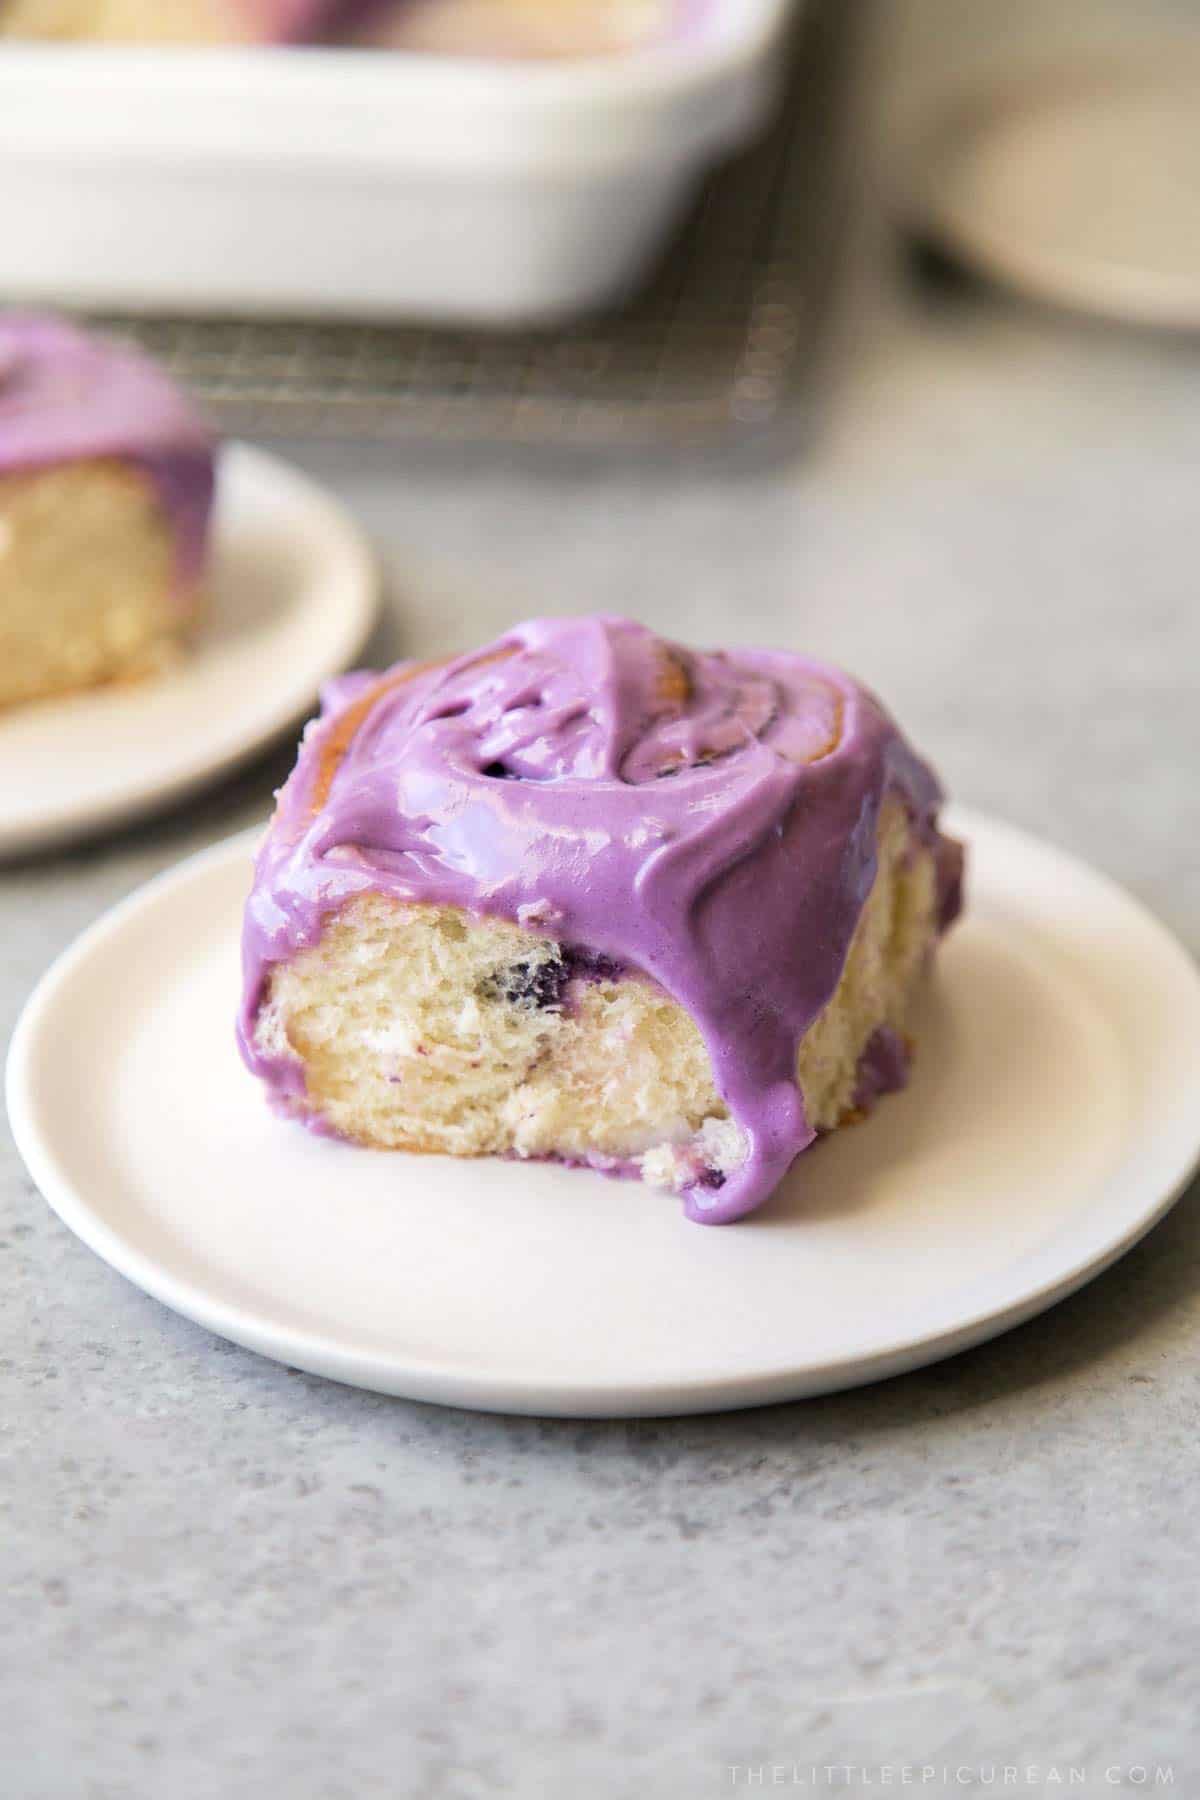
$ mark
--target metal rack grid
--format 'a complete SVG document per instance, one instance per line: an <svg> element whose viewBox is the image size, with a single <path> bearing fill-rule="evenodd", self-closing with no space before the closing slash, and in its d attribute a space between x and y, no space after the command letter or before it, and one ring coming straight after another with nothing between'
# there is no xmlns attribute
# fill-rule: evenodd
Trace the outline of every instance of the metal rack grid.
<svg viewBox="0 0 1200 1800"><path fill-rule="evenodd" d="M420 327L179 318L100 317L95 322L152 350L195 393L221 428L231 433L408 441L444 439L589 446L663 446L713 443L772 421L805 367L829 245L831 138L844 34L831 7L811 10L796 37L785 103L766 140L710 179L686 226L646 289L614 316L557 329L501 335Z"/></svg>

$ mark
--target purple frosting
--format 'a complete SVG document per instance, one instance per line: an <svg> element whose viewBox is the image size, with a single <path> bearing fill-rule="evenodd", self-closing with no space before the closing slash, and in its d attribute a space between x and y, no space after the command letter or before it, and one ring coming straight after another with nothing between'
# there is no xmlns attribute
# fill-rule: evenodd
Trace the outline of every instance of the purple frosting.
<svg viewBox="0 0 1200 1800"><path fill-rule="evenodd" d="M203 569L214 482L214 440L191 405L159 367L143 353L111 344L56 318L10 313L0 315L0 477L78 461L113 458L142 470L154 486L173 526L178 586L189 588Z"/></svg>
<svg viewBox="0 0 1200 1800"><path fill-rule="evenodd" d="M277 43L302 44L318 40L336 28L351 24L374 0L238 0L239 9L247 16L251 26L262 40Z"/></svg>
<svg viewBox="0 0 1200 1800"><path fill-rule="evenodd" d="M857 1073L858 1080L854 1098L854 1107L863 1113L869 1111L879 1097L903 1087L907 1080L910 1049L908 1042L895 1030L885 1026L873 1033L859 1061Z"/></svg>
<svg viewBox="0 0 1200 1800"><path fill-rule="evenodd" d="M246 1063L280 1096L303 1097L298 1065L264 1059L252 1039L270 968L316 942L328 916L368 891L500 916L650 976L695 1018L710 1052L716 1086L750 1145L746 1162L717 1188L700 1181L684 1196L689 1217L716 1224L738 1218L763 1203L813 1136L795 1076L798 1045L835 992L855 927L874 880L879 809L892 794L903 802L924 840L937 851L948 923L959 858L935 828L940 786L872 696L838 670L783 651L701 653L679 648L628 619L592 616L522 623L489 648L437 665L400 664L383 676L354 675L330 686L321 719L311 724L260 855L243 925L244 1001L238 1036Z"/></svg>

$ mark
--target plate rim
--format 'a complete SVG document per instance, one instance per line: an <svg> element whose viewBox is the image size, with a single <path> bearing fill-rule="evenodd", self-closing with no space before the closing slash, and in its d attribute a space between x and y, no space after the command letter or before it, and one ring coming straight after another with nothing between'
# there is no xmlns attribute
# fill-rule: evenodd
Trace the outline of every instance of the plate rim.
<svg viewBox="0 0 1200 1800"><path fill-rule="evenodd" d="M261 823L220 840L158 873L101 915L64 949L41 977L21 1012L8 1051L5 1086L10 1128L19 1153L43 1198L66 1227L106 1263L154 1299L205 1329L279 1363L372 1392L489 1412L543 1416L620 1418L688 1415L773 1404L851 1389L935 1363L1011 1330L1080 1289L1124 1255L1166 1215L1200 1169L1200 1107L1187 1146L1152 1204L1139 1208L1096 1248L1009 1300L987 1306L928 1336L906 1333L891 1343L795 1367L718 1375L701 1371L685 1381L654 1380L635 1388L616 1383L549 1376L519 1382L425 1356L383 1357L367 1348L349 1346L321 1332L276 1323L173 1272L109 1222L72 1180L38 1126L32 1068L40 1030L75 974L136 915L208 870L250 853L265 829ZM1006 838L1019 850L1051 856L1124 910L1172 968L1200 1022L1200 968L1184 945L1153 912L1112 878L1046 840L984 812L957 805L946 809L945 825L969 839L980 832Z"/></svg>
<svg viewBox="0 0 1200 1800"><path fill-rule="evenodd" d="M1006 117L1030 113L1058 96L1072 99L1102 87L1176 83L1200 73L1200 51L1178 47L1170 62L1151 50L1128 56L1098 49L1072 60L1060 59L1040 70L990 81L976 77L963 81L945 102L932 124L915 133L899 154L889 183L895 213L915 236L933 240L988 281L1037 304L1080 315L1185 335L1200 327L1200 273L1185 281L1145 273L1128 265L1086 260L1072 263L1052 251L1041 251L975 220L965 225L960 211L946 205L937 185L939 170L969 134L990 128Z"/></svg>
<svg viewBox="0 0 1200 1800"><path fill-rule="evenodd" d="M382 583L379 559L351 511L339 497L290 460L239 439L227 439L219 447L218 484L231 479L282 481L302 497L305 507L318 509L331 542L339 540L338 557L345 579L334 621L340 627L319 672L305 670L302 677L280 682L279 693L253 731L216 747L191 765L163 779L150 769L98 801L64 802L9 829L0 819L0 865L78 843L167 809L179 801L195 795L252 761L301 723L314 706L321 683L346 669L364 649L379 615ZM76 696L69 695L39 704L69 706Z"/></svg>

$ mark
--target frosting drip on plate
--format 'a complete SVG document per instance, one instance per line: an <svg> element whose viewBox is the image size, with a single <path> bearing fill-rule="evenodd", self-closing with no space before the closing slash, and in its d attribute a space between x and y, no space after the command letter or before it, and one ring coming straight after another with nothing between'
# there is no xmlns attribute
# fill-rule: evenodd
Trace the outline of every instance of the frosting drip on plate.
<svg viewBox="0 0 1200 1800"><path fill-rule="evenodd" d="M592 616L523 623L487 649L435 665L401 664L382 676L353 675L329 686L323 716L310 727L259 858L243 934L245 993L239 1040L251 1069L279 1087L288 1076L254 1049L253 1026L270 967L316 941L329 914L365 891L496 914L650 976L695 1018L710 1052L716 1086L749 1145L745 1163L715 1189L700 1182L684 1196L690 1217L717 1224L761 1205L812 1138L796 1076L797 1046L833 995L876 870L876 827L885 797L899 796L924 839L937 850L938 785L875 699L839 671L787 652L690 652L623 618ZM943 853L948 893L954 857Z"/></svg>
<svg viewBox="0 0 1200 1800"><path fill-rule="evenodd" d="M213 490L213 439L196 412L165 373L147 356L95 337L52 317L0 313L0 478L75 461L112 458L141 469L154 485L175 532L177 571L181 583L191 583L202 569Z"/></svg>

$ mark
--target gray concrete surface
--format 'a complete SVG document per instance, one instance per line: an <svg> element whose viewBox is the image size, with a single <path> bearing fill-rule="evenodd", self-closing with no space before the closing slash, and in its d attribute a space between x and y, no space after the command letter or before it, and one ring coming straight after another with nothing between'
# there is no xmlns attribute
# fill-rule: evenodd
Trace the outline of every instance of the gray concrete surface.
<svg viewBox="0 0 1200 1800"><path fill-rule="evenodd" d="M643 1800L755 1790L856 1791L1200 1792L1198 1559L1200 1191L1112 1272L1038 1322L944 1366L864 1392L745 1415L632 1425L547 1423L457 1414L363 1395L262 1362L173 1316L110 1273L53 1220L4 1139L0 1149L4 1633L0 1637L0 1793L8 1800L360 1800L364 1797L607 1796ZM1054 838L1126 883L1200 950L1200 606L1197 597L1200 348L1119 333L908 280L865 206L824 416L805 453L643 469L293 447L295 456L353 502L386 557L392 592L378 653L428 653L538 611L620 607L694 640L790 641L843 660L880 687L960 796ZM180 855L265 814L279 758L164 822L0 874L0 1038L47 960L104 908Z"/></svg>

